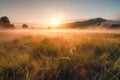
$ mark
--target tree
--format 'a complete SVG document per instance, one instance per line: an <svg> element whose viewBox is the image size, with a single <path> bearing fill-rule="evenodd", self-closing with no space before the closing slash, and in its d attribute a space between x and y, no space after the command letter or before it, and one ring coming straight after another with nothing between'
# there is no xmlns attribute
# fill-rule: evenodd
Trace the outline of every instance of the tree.
<svg viewBox="0 0 120 80"><path fill-rule="evenodd" d="M113 24L112 23L111 28L120 28L120 24Z"/></svg>
<svg viewBox="0 0 120 80"><path fill-rule="evenodd" d="M51 29L53 27L49 26L48 25L48 29Z"/></svg>
<svg viewBox="0 0 120 80"><path fill-rule="evenodd" d="M6 16L4 16L0 18L0 26L3 28L15 28L14 24L10 24L10 21L8 17Z"/></svg>
<svg viewBox="0 0 120 80"><path fill-rule="evenodd" d="M10 28L15 28L15 25L14 24L10 24Z"/></svg>
<svg viewBox="0 0 120 80"><path fill-rule="evenodd" d="M23 28L28 28L28 25L27 24L23 24L22 27Z"/></svg>
<svg viewBox="0 0 120 80"><path fill-rule="evenodd" d="M1 17L0 21L4 23L10 24L9 18L6 16L2 16L4 17Z"/></svg>

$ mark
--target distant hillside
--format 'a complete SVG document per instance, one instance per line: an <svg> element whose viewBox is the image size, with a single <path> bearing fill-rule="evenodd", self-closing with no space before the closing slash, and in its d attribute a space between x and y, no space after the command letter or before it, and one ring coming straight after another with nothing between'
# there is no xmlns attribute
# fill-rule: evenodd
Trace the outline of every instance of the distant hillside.
<svg viewBox="0 0 120 80"><path fill-rule="evenodd" d="M84 21L80 21L69 23L62 24L60 27L63 28L86 28L86 27L95 25L100 24L103 22L108 21L106 19L98 18L94 19L92 19Z"/></svg>
<svg viewBox="0 0 120 80"><path fill-rule="evenodd" d="M119 24L120 26L120 21L109 20L101 18L94 18L96 19L92 19L83 21L79 21L68 23L63 24L60 26L58 27L61 28L82 28L80 29L86 28L120 28ZM118 27L116 27L116 26L117 26Z"/></svg>

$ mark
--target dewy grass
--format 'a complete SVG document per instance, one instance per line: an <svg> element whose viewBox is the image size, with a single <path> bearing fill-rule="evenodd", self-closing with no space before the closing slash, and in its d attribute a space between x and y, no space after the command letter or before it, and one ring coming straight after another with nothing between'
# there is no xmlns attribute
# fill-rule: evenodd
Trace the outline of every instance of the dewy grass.
<svg viewBox="0 0 120 80"><path fill-rule="evenodd" d="M61 35L57 36L57 35L53 37L51 36L43 36L35 35L37 36L30 35L26 36L22 35L18 38L14 37L11 39L5 40L1 40L0 45L0 80L120 80L120 36L117 34L99 34L95 33L91 34L67 34L61 33ZM3 39L8 36L1 36L4 37L0 39Z"/></svg>
<svg viewBox="0 0 120 80"><path fill-rule="evenodd" d="M24 61L23 61L17 57L13 56L9 56L9 57L2 58L0 64L0 74L2 75L2 79L5 80L15 80L19 78L26 77L24 76L25 74L25 68L27 64L28 63L24 63Z"/></svg>

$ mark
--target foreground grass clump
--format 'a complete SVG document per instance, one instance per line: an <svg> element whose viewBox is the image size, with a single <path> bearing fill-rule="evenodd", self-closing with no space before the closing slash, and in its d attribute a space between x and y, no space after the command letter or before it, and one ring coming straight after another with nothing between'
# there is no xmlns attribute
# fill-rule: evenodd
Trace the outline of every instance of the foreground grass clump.
<svg viewBox="0 0 120 80"><path fill-rule="evenodd" d="M67 34L61 33L61 35L57 35L56 37L54 33L54 37L47 35L48 36L34 35L20 35L20 37L11 36L11 39L5 39L6 35L2 38L1 37L0 48L0 80L120 80L120 35L118 34L100 34L96 33L88 34Z"/></svg>
<svg viewBox="0 0 120 80"><path fill-rule="evenodd" d="M18 80L25 79L26 75L25 77L26 73L27 67L28 64L28 61L20 57L19 57L12 55L14 56L8 56L4 58L1 58L0 61L1 59L0 66L0 70L1 80L16 80L17 79Z"/></svg>

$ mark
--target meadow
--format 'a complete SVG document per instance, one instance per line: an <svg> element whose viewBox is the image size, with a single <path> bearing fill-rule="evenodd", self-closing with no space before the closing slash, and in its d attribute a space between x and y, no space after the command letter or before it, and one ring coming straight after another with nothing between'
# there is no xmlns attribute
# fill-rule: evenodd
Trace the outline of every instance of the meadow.
<svg viewBox="0 0 120 80"><path fill-rule="evenodd" d="M120 31L116 32L103 31L73 31L75 30L70 31L66 31L62 30L61 31L51 30L45 31L33 30L35 31L29 30L8 30L4 31L0 31L0 80L120 80Z"/></svg>

